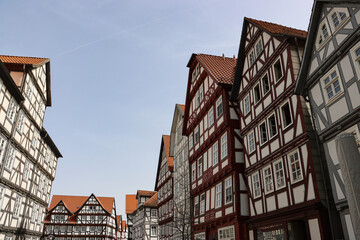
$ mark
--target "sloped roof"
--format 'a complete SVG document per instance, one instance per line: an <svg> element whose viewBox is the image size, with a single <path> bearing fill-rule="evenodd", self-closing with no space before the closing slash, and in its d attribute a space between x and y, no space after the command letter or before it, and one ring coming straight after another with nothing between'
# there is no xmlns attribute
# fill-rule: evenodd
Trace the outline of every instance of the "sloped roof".
<svg viewBox="0 0 360 240"><path fill-rule="evenodd" d="M142 205L152 207L157 207L157 204L158 194L156 191L155 194L148 200Z"/></svg>
<svg viewBox="0 0 360 240"><path fill-rule="evenodd" d="M245 17L245 20L247 20L262 28L272 34L288 35L292 36L296 36L304 38L306 38L307 34L307 32L306 31L293 28L284 26L277 24L269 22L253 19Z"/></svg>
<svg viewBox="0 0 360 240"><path fill-rule="evenodd" d="M136 194L127 194L126 197L126 214L130 214L134 212L135 211L137 207L137 203Z"/></svg>
<svg viewBox="0 0 360 240"><path fill-rule="evenodd" d="M196 54L194 55L202 65L214 79L220 83L228 84L232 84L233 82L236 64L236 58L232 58L210 55L200 53L202 54Z"/></svg>
<svg viewBox="0 0 360 240"><path fill-rule="evenodd" d="M154 191L142 190L138 190L137 193L138 195L143 196L150 196L150 197L154 195L156 192Z"/></svg>
<svg viewBox="0 0 360 240"><path fill-rule="evenodd" d="M5 63L16 64L35 65L40 65L48 62L51 60L48 58L30 57L20 56L16 56L0 55L0 60Z"/></svg>
<svg viewBox="0 0 360 240"><path fill-rule="evenodd" d="M174 160L174 158L169 156L170 148L170 136L168 135L164 135L162 136L163 138L164 146L167 160L169 169L171 171L173 170Z"/></svg>
<svg viewBox="0 0 360 240"><path fill-rule="evenodd" d="M180 107L183 112L184 114L185 112L185 105L179 104Z"/></svg>
<svg viewBox="0 0 360 240"><path fill-rule="evenodd" d="M69 211L73 214L80 209L85 202L86 202L89 197L87 196L78 196L58 195L53 195L49 208L48 207L49 211L55 207L61 200ZM94 195L101 205L107 212L111 213L113 208L114 198L112 197L97 197Z"/></svg>

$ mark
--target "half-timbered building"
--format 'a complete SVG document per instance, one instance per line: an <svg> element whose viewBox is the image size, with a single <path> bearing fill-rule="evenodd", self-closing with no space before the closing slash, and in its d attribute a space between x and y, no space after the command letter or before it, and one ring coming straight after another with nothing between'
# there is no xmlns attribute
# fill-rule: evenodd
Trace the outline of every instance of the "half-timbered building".
<svg viewBox="0 0 360 240"><path fill-rule="evenodd" d="M243 139L246 182L248 188L250 216L248 222L248 234L250 239L329 239L330 235L328 229L326 197L324 190L320 153L317 149L308 108L304 98L293 94L296 78L298 74L307 32L267 22L245 18L240 43L237 66L232 94L232 99L236 99L239 104L241 133Z"/></svg>
<svg viewBox="0 0 360 240"><path fill-rule="evenodd" d="M72 239L83 240L87 239L100 240L104 240L117 239L118 224L117 220L115 200L113 197L96 197L93 193L89 197L83 196L53 195L45 220L44 235L44 239Z"/></svg>
<svg viewBox="0 0 360 240"><path fill-rule="evenodd" d="M50 65L50 60L46 58L8 56L0 55L0 62L0 239L39 239L43 231L43 223L50 197L51 188L55 175L58 159L61 154L45 129L43 124L46 107L51 106Z"/></svg>
<svg viewBox="0 0 360 240"><path fill-rule="evenodd" d="M174 216L173 225L173 229L174 239L190 239L191 235L191 219L190 202L191 198L190 193L190 189L188 153L188 144L187 137L182 134L185 105L176 104L172 124L170 138L170 156L173 156L174 160L173 181L174 181L173 188L174 199L173 204L173 212Z"/></svg>
<svg viewBox="0 0 360 240"><path fill-rule="evenodd" d="M358 145L360 144L360 120L359 116L360 106L360 37L360 1L326 1L318 0L314 4L308 30L309 34L306 43L304 57L297 82L295 92L308 98L311 108L317 133L326 156L326 162L335 203L340 215L345 239L355 239L354 229L359 229L358 224L353 226L348 204L348 195L345 191L343 171L339 164L340 160L335 141L336 136L342 132L353 133ZM360 162L357 162L357 169L359 169ZM354 169L356 165L348 167ZM340 232L336 228L335 232Z"/></svg>
<svg viewBox="0 0 360 240"><path fill-rule="evenodd" d="M133 233L132 229L133 225L133 215L132 215L137 208L137 195L135 194L127 194L126 197L126 203L125 201L126 206L127 224L128 236L128 240L132 240L133 238L132 233Z"/></svg>
<svg viewBox="0 0 360 240"><path fill-rule="evenodd" d="M158 234L159 230L158 225L158 193L153 191L138 190L136 195L137 201L137 209L131 214L133 219L132 236L133 240L158 240L159 238Z"/></svg>
<svg viewBox="0 0 360 240"><path fill-rule="evenodd" d="M170 135L163 135L162 137L156 178L155 189L158 193L158 200L157 198L158 209L159 217L158 215L159 225L159 239L172 239L173 233L173 221L174 213L173 209L174 205L173 200L173 172L174 158L170 154Z"/></svg>
<svg viewBox="0 0 360 240"><path fill-rule="evenodd" d="M128 231L127 224L125 220L122 220L121 223L121 232L120 239L128 239Z"/></svg>
<svg viewBox="0 0 360 240"><path fill-rule="evenodd" d="M192 54L188 64L189 72L183 129L183 134L188 136L190 179L192 202L192 231L194 239L246 239L246 234L244 221L248 215L248 205L247 192L243 175L244 166L243 149L240 137L239 110L237 103L229 101L236 63L235 56L231 58L202 54Z"/></svg>

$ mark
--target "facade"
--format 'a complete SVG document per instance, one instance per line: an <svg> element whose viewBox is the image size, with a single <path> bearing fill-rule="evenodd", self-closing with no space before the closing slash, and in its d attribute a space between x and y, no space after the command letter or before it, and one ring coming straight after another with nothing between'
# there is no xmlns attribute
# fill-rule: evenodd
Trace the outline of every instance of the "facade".
<svg viewBox="0 0 360 240"><path fill-rule="evenodd" d="M130 194L126 195L126 207L127 221L128 239L131 240L133 239L132 233L133 233L132 229L133 225L133 215L132 215L137 208L137 201L136 194Z"/></svg>
<svg viewBox="0 0 360 240"><path fill-rule="evenodd" d="M53 195L45 220L44 235L44 239L68 239L68 238L80 240L90 239L97 240L104 240L117 239L118 226L117 219L115 201L114 197L96 197L93 193L89 197L85 196L77 196Z"/></svg>
<svg viewBox="0 0 360 240"><path fill-rule="evenodd" d="M126 221L122 220L121 223L121 232L120 239L128 239L128 232L127 225Z"/></svg>
<svg viewBox="0 0 360 240"><path fill-rule="evenodd" d="M173 239L190 239L191 235L191 222L190 199L191 201L190 193L190 189L188 153L188 144L187 137L182 135L183 122L185 109L185 105L176 104L175 109L171 130L170 141L170 156L173 156L174 160L173 181L174 181L173 188L174 197L173 198L173 212L174 216L173 225Z"/></svg>
<svg viewBox="0 0 360 240"><path fill-rule="evenodd" d="M308 108L304 98L293 94L296 78L298 74L307 32L282 26L267 22L245 18L243 26L234 85L232 96L237 99L240 109L240 123L245 155L245 172L248 190L250 215L248 222L248 229L249 239L330 239L331 235L328 226L326 194L324 190L320 153L316 148L316 141Z"/></svg>
<svg viewBox="0 0 360 240"><path fill-rule="evenodd" d="M157 203L158 199L158 192L139 190L137 192L137 207L136 211L132 213L133 219L132 238L136 240L155 240L159 239L158 232L159 232L158 227L158 207Z"/></svg>
<svg viewBox="0 0 360 240"><path fill-rule="evenodd" d="M296 93L308 97L314 119L315 127L326 156L326 163L331 185L331 189L341 220L345 239L355 239L354 230L358 229L358 224L352 223L351 214L357 211L349 211L349 196L346 192L344 169L340 167L339 153L336 149L335 138L341 132L353 133L359 146L360 136L359 132L360 126L359 110L360 102L360 43L359 39L360 25L360 6L359 1L321 1L317 0L314 4L309 27L309 33L305 48L304 57L295 89ZM340 233L342 229L336 229L337 225L332 223L334 233ZM348 166L353 169L359 169L359 161L356 165Z"/></svg>
<svg viewBox="0 0 360 240"><path fill-rule="evenodd" d="M173 209L174 205L173 200L173 176L174 158L170 156L170 136L166 135L163 135L162 138L159 156L156 181L155 185L155 189L158 193L158 200L157 198L158 209L159 217L158 215L159 225L159 239L172 239L173 235L173 221L174 213Z"/></svg>
<svg viewBox="0 0 360 240"><path fill-rule="evenodd" d="M0 62L0 239L12 240L19 239L38 239L42 236L45 213L50 199L52 183L54 179L58 160L61 154L43 126L43 122L46 108L51 106L50 67L50 59L43 58L6 56L0 55Z"/></svg>
<svg viewBox="0 0 360 240"><path fill-rule="evenodd" d="M243 148L240 137L239 110L237 104L229 101L236 63L236 59L202 54L193 54L188 63L189 73L183 129L183 134L188 136L189 148L189 167L191 172L190 180L192 203L192 233L194 239L246 239L246 232L244 221L248 216L248 202L247 191L243 174L244 167Z"/></svg>

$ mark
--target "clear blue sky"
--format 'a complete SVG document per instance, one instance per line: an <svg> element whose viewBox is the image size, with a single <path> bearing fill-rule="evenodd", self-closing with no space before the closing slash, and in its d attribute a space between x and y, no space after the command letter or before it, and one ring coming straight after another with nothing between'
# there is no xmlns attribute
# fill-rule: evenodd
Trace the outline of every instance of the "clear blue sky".
<svg viewBox="0 0 360 240"><path fill-rule="evenodd" d="M154 190L155 179L162 134L169 134L174 110L176 103L184 103L185 99L188 71L186 65L192 53L204 53L231 57L237 54L244 16L276 23L305 30L307 29L313 1L265 0L258 1L232 0L90 0L47 1L41 0L0 0L0 54L9 55L47 57L51 59L52 101L54 105L46 110L44 125L65 158L59 160L56 176L51 194L78 195L89 195L93 193L99 196L112 196L116 198L118 214L125 214L125 194L136 193L137 189Z"/></svg>

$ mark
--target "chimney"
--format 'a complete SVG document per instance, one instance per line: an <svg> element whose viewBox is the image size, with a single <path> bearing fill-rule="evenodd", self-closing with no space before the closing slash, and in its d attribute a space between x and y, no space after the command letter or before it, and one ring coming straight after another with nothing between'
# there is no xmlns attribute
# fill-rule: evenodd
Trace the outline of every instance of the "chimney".
<svg viewBox="0 0 360 240"><path fill-rule="evenodd" d="M223 52L222 55L222 57L225 61L225 56Z"/></svg>
<svg viewBox="0 0 360 240"><path fill-rule="evenodd" d="M234 62L236 62L236 58L234 54L233 57Z"/></svg>

